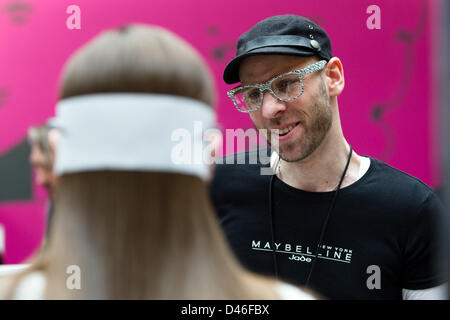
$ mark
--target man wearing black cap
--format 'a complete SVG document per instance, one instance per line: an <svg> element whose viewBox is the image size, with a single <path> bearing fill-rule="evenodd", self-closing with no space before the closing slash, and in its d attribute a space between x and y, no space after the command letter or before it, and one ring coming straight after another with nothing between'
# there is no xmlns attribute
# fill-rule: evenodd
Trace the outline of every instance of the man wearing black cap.
<svg viewBox="0 0 450 320"><path fill-rule="evenodd" d="M260 174L261 164L247 164L252 152L233 155L234 159L244 158L245 165L230 164L218 165L211 186L213 201L230 244L237 256L245 266L257 272L276 276L284 280L310 287L326 298L338 299L437 299L445 297L444 281L439 260L441 252L437 226L442 219L443 209L435 193L419 180L371 157L358 155L344 138L340 122L337 98L344 89L344 76L342 62L332 55L330 39L323 29L308 19L293 15L284 15L264 19L239 38L236 56L226 67L223 77L227 84L241 82L239 86L229 91L228 95L238 111L249 114L256 128L267 130L266 138L272 145L272 162L275 175L265 176Z"/></svg>

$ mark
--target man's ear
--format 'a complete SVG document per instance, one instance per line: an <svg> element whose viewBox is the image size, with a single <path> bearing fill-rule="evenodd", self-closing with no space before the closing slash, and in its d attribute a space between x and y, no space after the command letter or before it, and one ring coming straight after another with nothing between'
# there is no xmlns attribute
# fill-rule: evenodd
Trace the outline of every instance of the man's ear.
<svg viewBox="0 0 450 320"><path fill-rule="evenodd" d="M340 95L345 87L345 83L343 67L341 62L339 58L333 56L326 65L324 71L325 81L328 91L330 97L336 97Z"/></svg>

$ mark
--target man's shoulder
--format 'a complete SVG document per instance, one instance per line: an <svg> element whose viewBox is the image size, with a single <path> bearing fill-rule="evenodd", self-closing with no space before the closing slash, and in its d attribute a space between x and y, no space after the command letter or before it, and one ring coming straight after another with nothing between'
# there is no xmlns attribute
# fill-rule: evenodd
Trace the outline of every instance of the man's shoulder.
<svg viewBox="0 0 450 320"><path fill-rule="evenodd" d="M216 176L225 174L227 175L237 175L241 177L255 177L261 176L261 172L264 172L264 169L270 169L270 157L271 153L270 149L260 149L245 151L227 155L215 160L216 168Z"/></svg>
<svg viewBox="0 0 450 320"><path fill-rule="evenodd" d="M397 188L401 189L406 188L409 190L409 188L420 190L426 192L431 192L434 190L418 178L408 173L394 167L381 160L371 157L371 165L375 166L376 172L376 176L380 178L385 179L386 187Z"/></svg>
<svg viewBox="0 0 450 320"><path fill-rule="evenodd" d="M242 178L257 178L263 176L260 171L265 168L270 168L270 160L271 150L267 148L240 152L228 155L218 159L216 162L216 176L224 176L229 177L237 175ZM418 191L427 192L433 192L433 189L418 178L392 166L383 161L367 155L371 161L371 167L369 171L373 171L373 175L379 183L383 184L386 188L403 189L410 190L411 188Z"/></svg>
<svg viewBox="0 0 450 320"><path fill-rule="evenodd" d="M256 150L246 151L228 155L216 160L214 177L211 183L212 188L223 191L227 189L234 189L249 188L250 185L254 191L257 186L266 183L270 177L269 173L270 167L270 149L258 149Z"/></svg>
<svg viewBox="0 0 450 320"><path fill-rule="evenodd" d="M438 197L432 188L416 177L392 166L376 158L370 157L372 169L372 173L366 181L366 184L370 189L373 185L373 194L376 194L379 199L383 198L383 195L388 198L391 204L402 202L417 206L424 203L431 198L434 200L438 201Z"/></svg>

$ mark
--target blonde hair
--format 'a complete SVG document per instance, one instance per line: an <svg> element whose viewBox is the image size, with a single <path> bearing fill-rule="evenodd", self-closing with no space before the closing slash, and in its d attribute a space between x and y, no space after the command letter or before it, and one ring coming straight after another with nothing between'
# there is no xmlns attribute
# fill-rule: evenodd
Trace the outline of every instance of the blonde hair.
<svg viewBox="0 0 450 320"><path fill-rule="evenodd" d="M243 269L229 249L210 202L206 184L196 177L173 173L100 171L62 175L59 179L55 197L55 211L50 235L46 245L29 270L16 278L15 285L28 272L39 270L46 276L45 298L56 299L273 299L278 297L275 288L278 282L268 278L255 275ZM66 65L62 78L61 99L79 95L107 92L143 92L182 95L214 105L213 80L200 55L188 44L170 32L158 27L133 25L103 33L78 51ZM79 265L81 273L81 290L68 290L66 286L68 265Z"/></svg>
<svg viewBox="0 0 450 320"><path fill-rule="evenodd" d="M213 79L201 56L193 47L170 31L157 26L129 25L120 28L105 32L88 43L75 53L70 59L63 70L62 83L60 98L65 99L73 96L100 93L114 92L157 93L183 96L202 101L209 105L214 106L214 94Z"/></svg>

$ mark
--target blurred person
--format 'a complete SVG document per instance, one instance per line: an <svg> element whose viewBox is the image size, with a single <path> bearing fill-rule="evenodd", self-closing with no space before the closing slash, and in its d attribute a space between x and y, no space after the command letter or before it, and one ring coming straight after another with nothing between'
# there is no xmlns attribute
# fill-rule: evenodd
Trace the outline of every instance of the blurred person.
<svg viewBox="0 0 450 320"><path fill-rule="evenodd" d="M30 143L31 147L30 161L31 165L35 168L36 178L36 183L41 186L45 188L49 195L52 195L53 191L54 182L54 178L52 170L52 159L48 135L50 130L46 125L40 125L42 126L31 127L28 132L28 139Z"/></svg>
<svg viewBox="0 0 450 320"><path fill-rule="evenodd" d="M270 278L255 275L244 270L230 252L212 208L205 183L209 170L205 164L176 163L172 161L172 135L179 128L190 128L195 120L212 127L214 121L214 94L212 77L200 56L189 44L163 28L140 25L132 25L104 32L86 44L70 58L63 71L57 115L52 124L55 128L56 157L55 170L58 180L55 196L55 214L47 245L40 256L27 271L12 279L6 296L17 299L264 299L313 299L312 295L286 283ZM72 291L67 285L78 270L81 279ZM194 143L202 138L193 134Z"/></svg>
<svg viewBox="0 0 450 320"><path fill-rule="evenodd" d="M30 163L35 171L35 175L36 183L44 188L47 192L49 198L47 203L46 216L47 221L46 226L46 233L48 233L53 209L53 197L55 185L55 178L53 171L54 156L50 146L49 135L51 129L45 125L38 126L32 127L28 130L28 140L31 146Z"/></svg>
<svg viewBox="0 0 450 320"><path fill-rule="evenodd" d="M272 146L271 166L276 174L269 176L261 176L261 164L251 165L248 161L256 151L251 151L229 156L217 166L211 188L214 203L231 246L243 265L260 274L276 276L280 279L311 288L329 299L441 299L446 297L442 242L442 236L438 234L444 213L442 205L433 190L416 178L398 170L372 157L358 155L347 142L342 131L337 98L344 89L345 82L342 61L332 55L330 38L322 28L308 19L294 15L282 15L268 18L258 23L239 37L236 55L225 68L223 77L226 84L241 83L227 93L238 110L249 115L255 128L267 131L266 138Z"/></svg>

